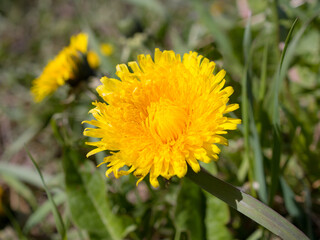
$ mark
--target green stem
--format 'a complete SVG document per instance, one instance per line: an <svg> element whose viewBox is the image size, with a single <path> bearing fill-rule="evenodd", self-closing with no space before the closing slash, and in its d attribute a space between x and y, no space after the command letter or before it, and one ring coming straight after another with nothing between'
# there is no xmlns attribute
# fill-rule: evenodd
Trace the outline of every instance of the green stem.
<svg viewBox="0 0 320 240"><path fill-rule="evenodd" d="M199 173L195 173L191 168L189 168L186 176L205 190L214 196L225 202L227 204L256 222L283 239L297 239L301 240L308 239L308 237L287 220L272 209L268 207L261 202L231 185L215 177L203 169L201 169Z"/></svg>

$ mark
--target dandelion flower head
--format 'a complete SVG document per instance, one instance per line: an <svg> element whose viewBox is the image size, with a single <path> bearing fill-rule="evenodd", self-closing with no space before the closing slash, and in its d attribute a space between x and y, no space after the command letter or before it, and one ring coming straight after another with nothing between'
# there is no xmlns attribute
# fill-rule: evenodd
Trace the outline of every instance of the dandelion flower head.
<svg viewBox="0 0 320 240"><path fill-rule="evenodd" d="M93 102L94 107L90 112L95 119L84 122L96 127L94 128L86 128L84 132L85 136L100 138L98 142L88 142L87 144L97 147L88 153L88 156L108 149L112 154L104 159L103 163L107 163L107 177L112 171L116 178L132 173L139 178L138 183L149 174L150 184L155 187L159 187L158 176L168 179L176 175L181 179L186 173L189 165L195 173L200 171L199 161L207 163L213 160L217 160L220 150L217 144L227 145L229 141L221 135L227 134L227 130L234 130L241 123L241 119L235 119L223 116L227 113L236 110L239 106L235 104L227 105L230 96L234 91L232 87L225 87L225 71L221 70L214 76L215 63L194 52L185 53L183 58L171 51L162 51L155 49L154 62L150 55L138 55L138 62L129 62L130 71L126 64L118 64L116 73L120 80L105 77L101 79L102 85L98 86L97 91L105 102Z"/></svg>
<svg viewBox="0 0 320 240"><path fill-rule="evenodd" d="M32 83L31 92L36 102L40 102L47 96L56 91L58 87L63 85L67 82L73 84L92 75L92 71L99 66L99 61L98 57L96 53L88 50L88 35L84 33L78 33L80 34L71 37L70 41L70 45L61 50L56 57L47 64L42 73L38 78L34 79Z"/></svg>
<svg viewBox="0 0 320 240"><path fill-rule="evenodd" d="M112 45L108 43L104 43L100 45L100 50L103 55L108 56L112 55L112 54L114 51L114 49Z"/></svg>

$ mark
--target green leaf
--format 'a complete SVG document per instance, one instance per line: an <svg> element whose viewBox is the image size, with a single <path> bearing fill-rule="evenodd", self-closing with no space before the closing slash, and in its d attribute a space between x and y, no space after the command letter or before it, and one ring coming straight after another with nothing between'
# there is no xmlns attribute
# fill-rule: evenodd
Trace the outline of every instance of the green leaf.
<svg viewBox="0 0 320 240"><path fill-rule="evenodd" d="M284 60L290 39L294 28L297 22L297 18L292 25L287 36L285 43L284 49L281 55L280 63L279 63L274 83L273 94L272 98L273 100L272 122L273 128L273 145L272 149L271 172L271 182L269 200L270 205L273 203L273 199L276 193L278 186L279 176L280 172L279 170L280 166L281 148L281 141L280 136L281 132L280 127L279 106L280 108L279 101L279 94L282 82L285 75L284 75L289 65L288 57ZM286 67L283 67L284 62Z"/></svg>
<svg viewBox="0 0 320 240"><path fill-rule="evenodd" d="M294 56L295 50L298 43L300 39L303 35L307 27L310 23L316 17L318 13L313 16L307 21L293 38L290 44L289 43L292 33L297 21L297 18L294 22L291 27L285 42L284 49L282 53L275 79L273 93L273 113L272 117L273 127L273 133L274 137L273 142L273 150L271 170L271 181L270 196L269 200L271 204L272 202L278 186L279 174L279 167L281 150L280 133L280 128L279 107L280 109L279 100L279 94L283 80L285 77L290 64Z"/></svg>
<svg viewBox="0 0 320 240"><path fill-rule="evenodd" d="M264 227L278 236L283 239L297 239L302 240L309 239L303 233L292 224L272 209L265 205L261 202L254 198L231 185L213 176L204 170L202 168L199 173L194 173L190 167L187 173L187 177L197 184L202 188L208 192L226 203L251 219Z"/></svg>
<svg viewBox="0 0 320 240"><path fill-rule="evenodd" d="M290 29L286 39L284 47L278 67L277 72L275 78L273 89L273 111L272 118L273 124L277 124L278 125L280 124L279 111L279 94L282 82L289 66L290 58L291 57L286 56L286 54L289 42L291 38L291 36L298 19L296 19L293 23ZM293 54L292 51L291 51L289 55L291 56ZM291 47L290 50L293 50Z"/></svg>
<svg viewBox="0 0 320 240"><path fill-rule="evenodd" d="M255 177L259 185L258 191L260 199L265 203L269 202L268 201L267 189L265 175L262 149L255 122L252 108L250 108L250 124L252 135L251 143L254 154L254 167Z"/></svg>
<svg viewBox="0 0 320 240"><path fill-rule="evenodd" d="M24 233L28 233L32 227L36 226L38 224L45 219L45 218L51 211L51 205L52 205L50 201L46 201L45 203L40 206L37 210L30 215L23 229ZM64 192L58 192L53 198L53 199L57 206L58 206L65 202L66 198L66 196Z"/></svg>
<svg viewBox="0 0 320 240"><path fill-rule="evenodd" d="M286 207L286 208L291 216L296 218L299 217L303 217L302 214L303 214L299 208L294 198L295 197L294 193L286 182L284 178L282 177L281 176L280 181L281 187L283 192L284 200Z"/></svg>
<svg viewBox="0 0 320 240"><path fill-rule="evenodd" d="M128 232L133 230L134 226L130 223L125 223L123 218L118 217L114 215L108 202L106 193L107 191L104 177L101 174L90 162L86 161L84 163L80 163L81 156L73 149L65 147L64 151L63 164L65 175L65 179L67 199L73 221L80 228L98 234L103 234L113 240L122 239Z"/></svg>
<svg viewBox="0 0 320 240"><path fill-rule="evenodd" d="M204 223L203 221L204 217L202 213L203 195L201 189L195 184L188 179L184 179L179 193L177 199L177 204L175 212L175 222L177 233L175 239L180 239L179 235L183 232L186 232L188 236L188 239L205 239L204 232Z"/></svg>
<svg viewBox="0 0 320 240"><path fill-rule="evenodd" d="M207 240L224 240L233 239L231 234L226 226L230 219L230 214L229 210L228 205L221 201L217 198L211 196L207 192L206 209L206 215L205 219L206 229Z"/></svg>
<svg viewBox="0 0 320 240"><path fill-rule="evenodd" d="M246 25L243 42L244 55L244 59L245 63L244 70L242 77L242 105L241 105L243 125L244 145L245 150L242 164L238 173L238 180L243 181L246 175L248 169L250 184L252 185L254 181L254 177L260 176L257 166L264 166L259 163L259 158L255 158L256 161L258 161L258 164L254 162L250 154L250 125L253 126L254 120L252 110L252 102L251 75L251 50L252 52L251 43L251 29L250 24L251 18L249 18ZM263 186L263 182L261 182L260 195L264 198ZM251 192L254 196L255 194L254 188L251 188Z"/></svg>
<svg viewBox="0 0 320 240"><path fill-rule="evenodd" d="M261 66L260 84L258 99L259 99L259 102L262 102L265 96L266 92L266 86L267 74L268 58L268 54L269 44L268 40L265 40L265 44L264 48L262 61Z"/></svg>
<svg viewBox="0 0 320 240"><path fill-rule="evenodd" d="M260 228L258 229L251 234L247 239L248 240L258 240L263 239L263 229Z"/></svg>
<svg viewBox="0 0 320 240"><path fill-rule="evenodd" d="M44 186L42 185L40 176L33 170L30 168L23 166L13 164L5 163L0 163L0 174L6 174L11 176L15 178L28 183L37 187L41 188ZM47 182L52 179L51 178L51 177L45 174L43 174L43 177L46 183Z"/></svg>
<svg viewBox="0 0 320 240"><path fill-rule="evenodd" d="M267 193L262 151L259 137L255 122L253 110L254 105L253 101L252 84L252 79L251 75L252 69L252 53L253 49L251 46L251 26L250 28L251 17L249 17L245 30L243 44L245 65L244 72L242 79L242 114L244 130L245 154L244 159L244 163L250 164L249 169L249 178L252 186L253 180L255 180L259 183L259 187L258 191L259 195L263 202L267 202ZM239 171L239 180L243 180L245 175L240 175L241 171ZM251 147L254 153L254 159L250 155L250 151ZM241 170L247 165L241 165ZM250 129L252 137L250 139Z"/></svg>
<svg viewBox="0 0 320 240"><path fill-rule="evenodd" d="M61 216L59 212L52 196L45 182L42 174L36 162L27 148L25 148L26 152L36 168L37 171L41 179L42 183L47 195L50 202L57 229L61 237L61 239L66 240L67 238L65 227Z"/></svg>
<svg viewBox="0 0 320 240"><path fill-rule="evenodd" d="M249 110L248 89L248 80L249 76L248 74L249 64L247 60L249 58L247 57L244 59L246 60L244 70L242 76L242 87L241 100L242 123L243 127L244 147L245 151L244 152L244 157L242 163L238 172L238 179L242 182L246 176L249 169L249 176L251 179L253 170L252 172L253 165L251 160L251 163L249 157L250 153L250 148L249 139L250 135L249 128ZM247 42L249 38L247 31L248 28L246 28L245 38L244 41L244 45L245 45L249 44ZM246 55L246 51L244 51L245 56L250 54L248 52ZM247 49L247 47L244 47L244 49Z"/></svg>

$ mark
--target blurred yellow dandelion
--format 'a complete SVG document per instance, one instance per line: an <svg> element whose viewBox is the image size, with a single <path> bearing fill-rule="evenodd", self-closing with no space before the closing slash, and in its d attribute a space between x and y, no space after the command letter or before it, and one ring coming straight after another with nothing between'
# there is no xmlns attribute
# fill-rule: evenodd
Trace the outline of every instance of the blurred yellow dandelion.
<svg viewBox="0 0 320 240"><path fill-rule="evenodd" d="M89 65L92 69L94 69L98 68L100 64L100 60L96 52L92 51L88 51L87 56L87 61Z"/></svg>
<svg viewBox="0 0 320 240"><path fill-rule="evenodd" d="M105 158L103 163L107 163L109 168L106 172L107 177L112 171L116 178L132 173L139 178L137 185L148 173L152 186L159 187L158 176L162 176L168 179L175 175L181 178L187 173L187 164L197 173L200 169L199 161L209 163L212 159L217 160L220 149L216 144L228 145L227 139L221 136L229 130L234 130L242 120L225 117L224 114L238 109L238 104L227 105L230 96L234 91L232 87L224 87L225 81L225 73L223 69L214 76L215 63L194 52L185 53L181 62L181 56L171 51L161 51L156 48L154 62L150 55L138 55L138 62L128 62L131 72L125 64L118 65L116 74L121 80L103 77L97 91L105 102L93 102L94 107L90 112L96 120L83 121L97 128L86 128L84 132L85 136L100 138L100 141L86 143L96 147L86 155L89 156L105 150L110 150L112 155ZM119 170L127 165L128 169Z"/></svg>
<svg viewBox="0 0 320 240"><path fill-rule="evenodd" d="M112 45L108 43L104 43L100 45L100 51L101 51L103 55L108 56L110 56L113 52L114 50Z"/></svg>
<svg viewBox="0 0 320 240"><path fill-rule="evenodd" d="M99 60L96 54L90 51L87 51L88 47L88 35L84 33L78 33L80 34L71 37L70 41L70 45L61 50L56 57L47 64L42 73L38 78L34 79L32 83L31 92L36 102L40 102L47 96L54 92L58 87L63 85L67 82L74 84L80 80L88 78L89 76L93 74L93 70L99 66Z"/></svg>

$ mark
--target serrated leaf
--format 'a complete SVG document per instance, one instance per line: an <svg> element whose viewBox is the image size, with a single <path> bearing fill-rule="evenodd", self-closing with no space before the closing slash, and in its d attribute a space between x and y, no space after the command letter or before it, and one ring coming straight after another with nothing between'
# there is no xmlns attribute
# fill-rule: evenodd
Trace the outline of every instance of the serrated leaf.
<svg viewBox="0 0 320 240"><path fill-rule="evenodd" d="M203 202L204 198L201 189L195 184L191 181L187 179L183 179L182 185L177 199L177 206L175 212L175 224L178 232L186 232L188 236L188 239L205 239L204 232L204 219L203 212L202 208L204 203Z"/></svg>
<svg viewBox="0 0 320 240"><path fill-rule="evenodd" d="M223 202L217 198L213 197L208 194L205 194L208 196L206 202L207 207L206 208L206 219L205 217L206 230L207 240L225 240L232 239L232 235L231 234L226 226L226 225L229 221L230 217L230 214L228 206Z"/></svg>
<svg viewBox="0 0 320 240"><path fill-rule="evenodd" d="M133 225L130 222L126 224L124 219L114 215L108 202L106 192L106 187L105 180L101 174L91 163L87 161L82 164L78 162L81 157L76 151L66 147L64 151L63 166L64 166L67 200L72 218L75 224L80 228L98 234L102 234L105 236L109 235L109 239L118 240L122 239L126 234L133 229Z"/></svg>

